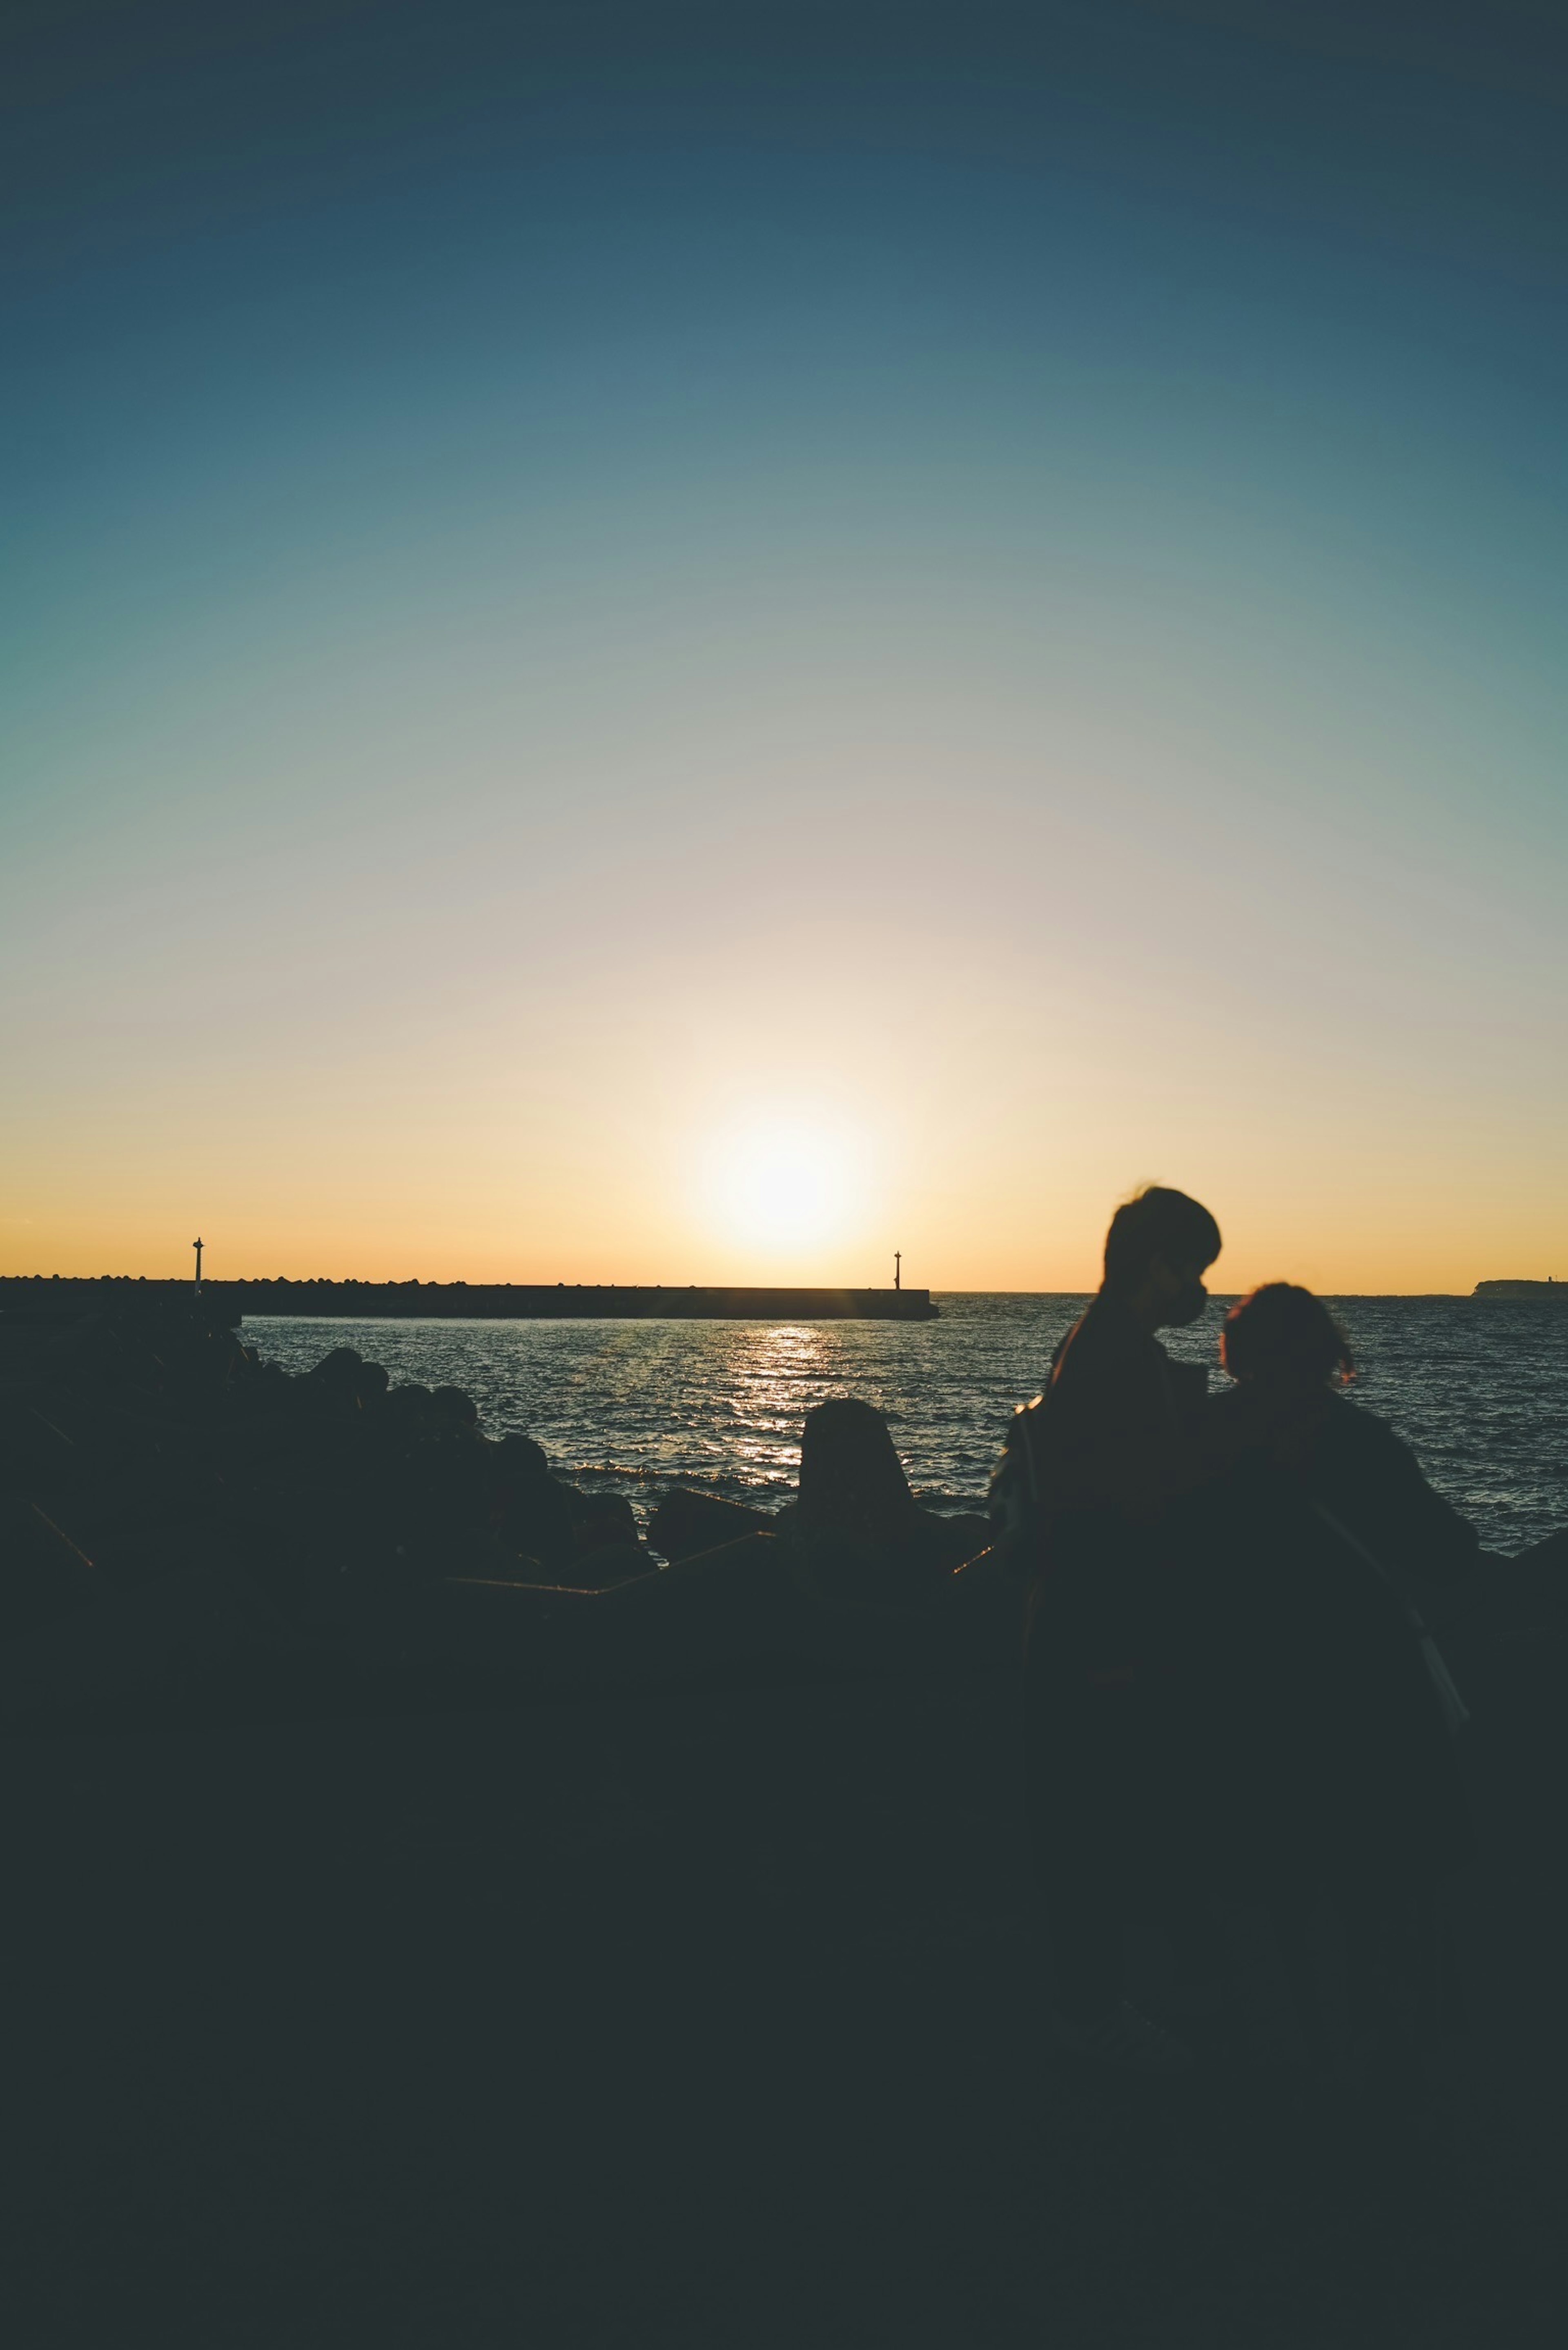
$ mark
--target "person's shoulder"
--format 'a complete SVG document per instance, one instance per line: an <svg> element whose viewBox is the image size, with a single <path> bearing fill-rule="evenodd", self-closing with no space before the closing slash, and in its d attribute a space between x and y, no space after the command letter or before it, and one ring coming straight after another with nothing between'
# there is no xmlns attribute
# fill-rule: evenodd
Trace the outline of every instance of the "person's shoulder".
<svg viewBox="0 0 1568 2350"><path fill-rule="evenodd" d="M1340 1501L1349 1515L1359 1503L1378 1512L1391 1541L1398 1524L1421 1545L1420 1568L1440 1581L1474 1559L1480 1541L1473 1524L1428 1481L1414 1449L1380 1416L1336 1397L1316 1454L1318 1479L1328 1498Z"/></svg>
<svg viewBox="0 0 1568 2350"><path fill-rule="evenodd" d="M1147 1353L1156 1346L1125 1314L1103 1297L1096 1298L1063 1338L1054 1361L1052 1385L1093 1376L1105 1365L1124 1361L1129 1354Z"/></svg>
<svg viewBox="0 0 1568 2350"><path fill-rule="evenodd" d="M1314 1449L1320 1460L1347 1474L1397 1482L1424 1481L1415 1451L1386 1419L1343 1396L1334 1395L1324 1415Z"/></svg>
<svg viewBox="0 0 1568 2350"><path fill-rule="evenodd" d="M1330 1396L1322 1424L1322 1435L1331 1446L1359 1457L1392 1456L1407 1454L1409 1449L1386 1419L1340 1393Z"/></svg>
<svg viewBox="0 0 1568 2350"><path fill-rule="evenodd" d="M1097 1352L1096 1331L1090 1318L1092 1309L1083 1315L1070 1326L1054 1349L1045 1387L1046 1395L1060 1388L1064 1382L1075 1384L1091 1367ZM1034 1400L1037 1405L1044 1399L1038 1396Z"/></svg>
<svg viewBox="0 0 1568 2350"><path fill-rule="evenodd" d="M1016 1408L1003 1433L1002 1448L1003 1454L1017 1451L1032 1440L1035 1426L1046 1408L1047 1392L1038 1394Z"/></svg>
<svg viewBox="0 0 1568 2350"><path fill-rule="evenodd" d="M1185 1404L1197 1408L1206 1406L1210 1395L1210 1372L1205 1364L1176 1360L1162 1347L1160 1351L1164 1358L1164 1371L1179 1399Z"/></svg>

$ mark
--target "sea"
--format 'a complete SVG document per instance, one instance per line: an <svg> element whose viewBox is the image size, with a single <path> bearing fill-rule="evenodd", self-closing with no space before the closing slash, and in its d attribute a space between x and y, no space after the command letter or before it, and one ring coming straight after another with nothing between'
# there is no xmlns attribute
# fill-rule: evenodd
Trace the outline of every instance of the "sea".
<svg viewBox="0 0 1568 2350"><path fill-rule="evenodd" d="M386 1367L393 1384L456 1385L473 1398L485 1433L527 1432L543 1445L557 1474L628 1495L641 1514L674 1482L764 1507L786 1499L794 1485L805 1412L828 1397L862 1397L884 1412L917 1495L934 1509L979 1506L1011 1413L1043 1387L1057 1343L1088 1302L1082 1295L943 1294L934 1322L321 1320L247 1316L243 1336L265 1357L300 1373L345 1344ZM1568 1307L1553 1302L1372 1296L1328 1300L1356 1357L1355 1401L1386 1419L1414 1449L1430 1482L1478 1526L1484 1547L1511 1554L1568 1524ZM1217 1343L1227 1298L1214 1298L1198 1325L1162 1336L1173 1357L1207 1365L1216 1391L1224 1386Z"/></svg>

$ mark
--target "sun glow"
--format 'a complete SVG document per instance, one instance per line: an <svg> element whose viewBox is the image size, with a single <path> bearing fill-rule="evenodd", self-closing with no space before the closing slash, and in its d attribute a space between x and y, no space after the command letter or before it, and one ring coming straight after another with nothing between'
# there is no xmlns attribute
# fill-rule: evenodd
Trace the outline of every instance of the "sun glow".
<svg viewBox="0 0 1568 2350"><path fill-rule="evenodd" d="M758 1121L725 1135L713 1148L707 1169L707 1203L713 1215L736 1239L756 1247L787 1252L822 1246L841 1237L860 1206L865 1188L864 1154L849 1136L807 1120L779 1118Z"/></svg>

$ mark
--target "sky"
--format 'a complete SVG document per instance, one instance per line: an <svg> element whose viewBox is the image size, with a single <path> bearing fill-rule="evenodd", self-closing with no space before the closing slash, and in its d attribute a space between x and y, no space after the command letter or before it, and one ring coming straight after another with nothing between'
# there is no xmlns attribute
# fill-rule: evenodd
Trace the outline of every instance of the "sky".
<svg viewBox="0 0 1568 2350"><path fill-rule="evenodd" d="M1333 1292L1465 1290L1487 1276L1568 1276L1563 577L1568 480L1568 38L1554 5L282 5L235 11L49 1L7 12L0 264L5 328L0 428L0 1272L184 1274L199 1231L213 1276L886 1282L1022 1291L1092 1285L1108 1211L1142 1180L1181 1184L1211 1205L1226 1236L1217 1287L1286 1276Z"/></svg>

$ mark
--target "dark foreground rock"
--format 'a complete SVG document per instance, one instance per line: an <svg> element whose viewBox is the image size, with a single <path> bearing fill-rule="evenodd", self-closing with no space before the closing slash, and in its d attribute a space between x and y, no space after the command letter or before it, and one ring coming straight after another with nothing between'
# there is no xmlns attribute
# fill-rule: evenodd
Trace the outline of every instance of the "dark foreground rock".
<svg viewBox="0 0 1568 2350"><path fill-rule="evenodd" d="M773 1513L731 1503L720 1498L679 1486L667 1492L649 1519L649 1541L666 1558L675 1564L755 1533L773 1531Z"/></svg>
<svg viewBox="0 0 1568 2350"><path fill-rule="evenodd" d="M1555 2344L1562 2311L1568 2033L1557 1991L1568 1950L1560 1876L1546 1867L1565 1762L1561 1724L1517 1752L1512 1720L1484 1705L1499 1780L1519 1788L1455 1904L1475 2019L1416 2113L1305 2076L1272 2039L1267 1976L1189 2088L1104 2088L1060 2064L1042 2031L1045 1956L1018 1819L1008 1684L990 1673L960 1682L762 1680L512 1711L213 1725L198 1732L37 1736L10 1744L0 1801L13 1909L6 1991L18 2028L8 2073L2 2229L9 2338L30 2345L155 2340L170 2348L548 2344L550 2350L918 2345L950 2350L1125 2350L1192 2342L1231 2350L1449 2350ZM1137 1960L1146 2000L1165 1979L1154 1940Z"/></svg>
<svg viewBox="0 0 1568 2350"><path fill-rule="evenodd" d="M600 1589L656 1566L622 1498L583 1494L552 1474L541 1449L526 1438L485 1439L471 1399L456 1388L389 1388L385 1369L340 1347L299 1378L261 1362L218 1315L188 1305L0 1318L0 1718L87 1709L140 1691L159 1701L194 1694L202 1677L248 1657L257 1689L320 1679L324 1654L348 1671L362 1627L415 1587L432 1587L452 1573Z"/></svg>

